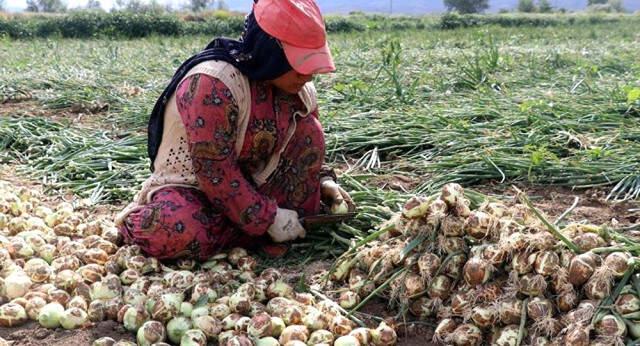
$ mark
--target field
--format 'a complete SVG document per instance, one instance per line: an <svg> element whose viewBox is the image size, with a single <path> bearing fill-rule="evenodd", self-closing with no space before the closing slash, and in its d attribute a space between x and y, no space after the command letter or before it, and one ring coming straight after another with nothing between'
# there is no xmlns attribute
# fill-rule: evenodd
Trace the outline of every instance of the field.
<svg viewBox="0 0 640 346"><path fill-rule="evenodd" d="M285 259L271 264L293 263L299 265L318 260L332 260L401 208L409 196L433 194L452 181L466 187L471 200L487 195L497 198L515 195L512 184L529 192L536 205L553 217L563 213L579 195L578 206L567 219L604 224L630 226L640 219L640 85L640 16L628 16L619 21L542 27L489 25L438 31L434 28L332 33L329 40L339 71L315 78L328 146L327 161L341 172L340 178L358 205L360 213L355 221L316 232ZM75 39L63 38L1 39L0 60L0 179L45 190L53 199L73 195L89 199L101 214L111 214L128 202L148 173L145 127L153 103L178 65L206 44L211 36L157 36L135 39ZM409 344L422 344L416 336L400 340Z"/></svg>

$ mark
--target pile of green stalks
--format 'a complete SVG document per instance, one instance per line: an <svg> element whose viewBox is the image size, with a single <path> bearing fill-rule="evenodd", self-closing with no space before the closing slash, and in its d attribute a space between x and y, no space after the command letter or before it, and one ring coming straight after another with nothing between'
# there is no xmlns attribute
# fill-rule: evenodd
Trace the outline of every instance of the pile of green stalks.
<svg viewBox="0 0 640 346"><path fill-rule="evenodd" d="M67 125L40 118L18 118L2 117L0 121L0 149L4 153L0 157L0 163L19 163L18 173L31 177L41 179L46 187L58 189L69 189L83 197L89 198L95 203L100 201L105 202L123 201L131 197L140 183L146 178L149 165L145 149L146 138L139 135L125 135L119 138L112 138L107 131L97 132L85 129L72 128Z"/></svg>

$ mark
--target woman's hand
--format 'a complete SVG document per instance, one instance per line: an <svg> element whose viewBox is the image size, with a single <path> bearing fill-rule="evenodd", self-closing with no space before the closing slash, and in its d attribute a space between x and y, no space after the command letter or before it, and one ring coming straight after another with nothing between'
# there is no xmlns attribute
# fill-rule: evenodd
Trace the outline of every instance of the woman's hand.
<svg viewBox="0 0 640 346"><path fill-rule="evenodd" d="M274 222L269 228L267 232L270 235L274 242L284 242L294 240L298 238L305 238L306 233L303 227L299 221L299 218L297 212L293 210L278 208Z"/></svg>
<svg viewBox="0 0 640 346"><path fill-rule="evenodd" d="M323 200L331 202L330 203L331 210L337 210L345 201L347 205L349 213L354 210L355 206L349 194L334 181L331 179L326 179L321 181L321 195Z"/></svg>

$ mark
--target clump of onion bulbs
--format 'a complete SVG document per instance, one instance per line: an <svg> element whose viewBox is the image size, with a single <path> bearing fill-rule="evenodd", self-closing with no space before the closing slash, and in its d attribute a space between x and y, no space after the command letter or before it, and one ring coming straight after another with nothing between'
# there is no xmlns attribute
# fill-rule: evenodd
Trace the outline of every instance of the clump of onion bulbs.
<svg viewBox="0 0 640 346"><path fill-rule="evenodd" d="M204 261L180 260L166 266L153 258L145 257L138 246L122 245L120 236L112 221L105 218L96 218L88 212L69 203L45 205L34 191L23 189L16 190L10 185L0 182L0 327L17 327L32 319L45 328L90 328L92 324L107 320L117 321L135 337L136 343L104 337L94 341L94 346L109 345L257 345L371 345L380 346L395 345L397 337L394 330L382 323L375 329L360 328L343 315L341 306L352 307L360 301L357 294L345 294L345 301L318 300L312 294L296 292L277 269L270 268L256 274L257 262L244 249L235 248Z"/></svg>
<svg viewBox="0 0 640 346"><path fill-rule="evenodd" d="M606 309L598 311L599 304L613 293L618 282L636 262L631 254L621 250L626 244L613 242L600 227L581 224L570 224L559 231L574 243L579 253L572 252L569 247L554 236L526 205L486 201L472 204L459 184L446 184L438 195L427 197L414 197L406 203L402 211L380 226L385 232L377 239L349 252L338 259L329 281L320 288L330 292L339 292L334 297L347 309L368 298L374 289L398 306L400 311L409 311L415 319L433 321L436 325L433 341L438 344L455 345L516 345L520 336L522 344L539 345L561 345L618 344L640 338L640 292L630 285ZM519 330L522 319L525 327Z"/></svg>

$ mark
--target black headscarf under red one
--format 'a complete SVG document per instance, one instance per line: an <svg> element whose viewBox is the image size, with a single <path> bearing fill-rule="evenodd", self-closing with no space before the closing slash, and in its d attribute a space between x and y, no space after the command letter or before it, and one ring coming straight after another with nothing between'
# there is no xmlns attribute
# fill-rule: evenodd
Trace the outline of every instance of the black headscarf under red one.
<svg viewBox="0 0 640 346"><path fill-rule="evenodd" d="M191 68L204 61L213 60L225 61L233 65L250 80L272 80L282 75L292 69L279 42L260 28L252 12L246 17L244 31L240 40L234 40L226 38L218 38L209 43L204 50L188 59L179 67L168 85L156 102L150 117L148 125L148 154L151 160L151 171L154 171L154 162L161 144L164 126L164 115L166 104L177 88L179 83Z"/></svg>

